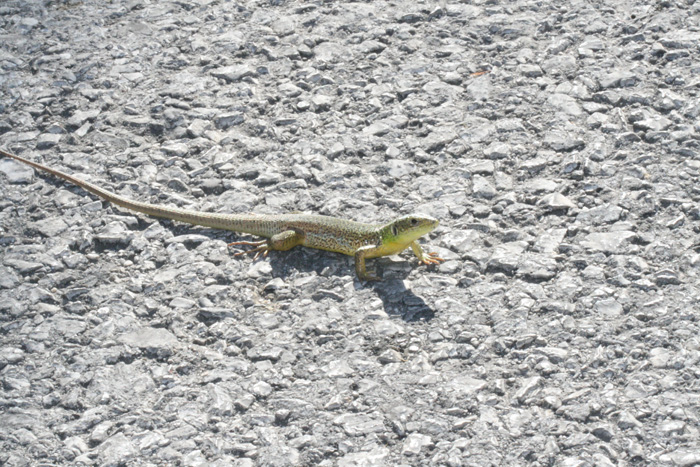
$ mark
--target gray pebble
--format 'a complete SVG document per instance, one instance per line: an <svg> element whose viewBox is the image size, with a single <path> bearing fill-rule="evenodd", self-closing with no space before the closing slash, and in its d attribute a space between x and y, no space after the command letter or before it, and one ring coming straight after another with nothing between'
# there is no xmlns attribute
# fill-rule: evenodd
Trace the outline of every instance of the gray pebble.
<svg viewBox="0 0 700 467"><path fill-rule="evenodd" d="M45 133L38 136L36 143L36 149L43 150L51 148L58 144L61 139L62 135L53 133Z"/></svg>
<svg viewBox="0 0 700 467"><path fill-rule="evenodd" d="M378 433L386 430L383 421L369 415L363 414L344 414L337 417L333 420L334 424L342 426L343 429L348 436L355 437L365 435L371 433Z"/></svg>
<svg viewBox="0 0 700 467"><path fill-rule="evenodd" d="M632 231L624 231L620 231L601 233L593 233L589 234L581 241L581 245L592 250L615 254L621 254L624 250L624 246L637 235Z"/></svg>
<svg viewBox="0 0 700 467"><path fill-rule="evenodd" d="M490 199L496 196L497 192L495 188L488 179L482 176L478 175L474 175L472 178L472 191L474 196L480 198Z"/></svg>
<svg viewBox="0 0 700 467"><path fill-rule="evenodd" d="M406 456L415 456L420 454L424 449L428 449L434 445L432 440L429 436L418 433L412 433L404 440L402 449L401 453Z"/></svg>
<svg viewBox="0 0 700 467"><path fill-rule="evenodd" d="M23 164L5 159L1 159L0 162L0 171L6 176L9 183L22 184L26 184L31 182L34 174L34 170Z"/></svg>
<svg viewBox="0 0 700 467"><path fill-rule="evenodd" d="M254 69L248 65L242 64L244 65L234 65L222 67L211 70L211 74L215 77L225 80L229 82L236 82L241 80L246 77L255 75L255 69Z"/></svg>

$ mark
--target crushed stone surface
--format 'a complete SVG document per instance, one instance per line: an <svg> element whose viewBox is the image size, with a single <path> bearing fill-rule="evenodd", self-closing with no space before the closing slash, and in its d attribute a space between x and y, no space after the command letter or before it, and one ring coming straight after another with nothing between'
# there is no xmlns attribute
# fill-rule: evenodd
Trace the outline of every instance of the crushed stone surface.
<svg viewBox="0 0 700 467"><path fill-rule="evenodd" d="M226 244L248 236L154 219L111 206L71 185L0 157L0 464L10 466L56 465L319 466L572 466L700 465L700 3L693 1L434 1L392 2L179 0L175 1L9 0L0 3L0 145L9 151L75 175L135 200L212 212L311 212L378 224L412 211L438 217L441 226L420 241L447 261L438 266L419 266L411 253L369 261L385 279L373 285L358 282L351 257L302 248L272 253L266 262L232 255Z"/></svg>

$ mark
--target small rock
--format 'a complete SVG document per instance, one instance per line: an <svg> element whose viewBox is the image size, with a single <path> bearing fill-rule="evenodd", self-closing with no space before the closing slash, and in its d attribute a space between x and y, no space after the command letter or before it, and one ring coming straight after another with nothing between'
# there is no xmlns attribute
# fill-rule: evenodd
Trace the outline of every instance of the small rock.
<svg viewBox="0 0 700 467"><path fill-rule="evenodd" d="M700 449L679 448L677 450L661 454L659 457L659 461L681 467L690 467L700 465Z"/></svg>
<svg viewBox="0 0 700 467"><path fill-rule="evenodd" d="M600 79L600 86L604 89L620 87L627 87L634 86L638 80L638 79L634 73L627 71L615 71L611 72L606 72Z"/></svg>
<svg viewBox="0 0 700 467"><path fill-rule="evenodd" d="M547 98L547 103L553 107L557 110L571 116L579 116L583 114L583 111L578 103L578 101L572 97L568 95L559 93L554 93Z"/></svg>
<svg viewBox="0 0 700 467"><path fill-rule="evenodd" d="M472 179L472 189L474 196L487 199L491 199L497 195L497 191L495 187L490 183L488 179L482 176L478 175L474 175Z"/></svg>
<svg viewBox="0 0 700 467"><path fill-rule="evenodd" d="M99 445L97 449L99 461L103 465L120 465L135 454L136 454L136 449L130 440L122 433L117 433Z"/></svg>
<svg viewBox="0 0 700 467"><path fill-rule="evenodd" d="M14 160L2 159L0 162L0 172L4 173L9 183L16 184L26 184L31 182L35 171L27 165Z"/></svg>
<svg viewBox="0 0 700 467"><path fill-rule="evenodd" d="M240 410L248 410L252 406L256 399L253 394L246 393L241 396L234 401L234 405Z"/></svg>
<svg viewBox="0 0 700 467"><path fill-rule="evenodd" d="M487 263L487 271L498 271L508 273L514 273L517 269L520 262L520 258L526 247L526 242L510 242L498 246L494 248L491 256Z"/></svg>
<svg viewBox="0 0 700 467"><path fill-rule="evenodd" d="M544 73L541 67L537 65L533 64L523 64L518 66L518 71L525 76L529 78L536 78L542 76Z"/></svg>
<svg viewBox="0 0 700 467"><path fill-rule="evenodd" d="M636 130L649 131L663 131L667 129L671 126L673 122L669 119L665 117L658 115L653 115L642 120L634 121L633 126Z"/></svg>
<svg viewBox="0 0 700 467"><path fill-rule="evenodd" d="M22 275L26 275L31 274L36 271L40 270L44 267L42 263L28 261L12 258L7 258L3 260L5 265L10 267L14 269Z"/></svg>
<svg viewBox="0 0 700 467"><path fill-rule="evenodd" d="M544 136L544 143L546 144L554 150L560 152L570 151L583 148L585 144L583 140L579 138L571 136L569 134L557 131L551 131Z"/></svg>
<svg viewBox="0 0 700 467"><path fill-rule="evenodd" d="M618 206L607 203L593 208L582 209L580 213L576 216L577 221L587 225L595 225L608 224L616 222L622 217L623 209Z"/></svg>
<svg viewBox="0 0 700 467"><path fill-rule="evenodd" d="M512 150L510 144L506 143L498 142L493 142L483 150L484 156L490 159L504 159L510 156Z"/></svg>
<svg viewBox="0 0 700 467"><path fill-rule="evenodd" d="M670 269L663 269L656 272L654 277L656 284L661 286L668 285L679 285L682 283L677 273Z"/></svg>
<svg viewBox="0 0 700 467"><path fill-rule="evenodd" d="M18 25L19 29L26 31L30 31L38 25L39 25L39 20L35 18L31 17L24 17L19 20Z"/></svg>
<svg viewBox="0 0 700 467"><path fill-rule="evenodd" d="M381 122L375 122L362 129L362 131L364 134L376 136L382 136L388 133L392 129L388 124Z"/></svg>
<svg viewBox="0 0 700 467"><path fill-rule="evenodd" d="M677 434L681 434L685 431L686 423L682 421L678 420L670 420L663 423L659 426L659 431L664 434L669 435Z"/></svg>
<svg viewBox="0 0 700 467"><path fill-rule="evenodd" d="M623 429L627 429L641 427L642 423L637 420L632 414L625 410L620 412L617 424L619 428Z"/></svg>
<svg viewBox="0 0 700 467"><path fill-rule="evenodd" d="M187 145L183 143L167 143L161 146L161 150L166 154L170 156L183 157L187 155L189 151L189 149Z"/></svg>
<svg viewBox="0 0 700 467"><path fill-rule="evenodd" d="M596 312L607 318L615 318L622 315L623 311L622 305L612 298L609 298L597 301L594 306Z"/></svg>
<svg viewBox="0 0 700 467"><path fill-rule="evenodd" d="M221 130L227 129L233 126L239 125L245 121L244 114L240 113L232 113L230 114L226 114L220 115L214 118L214 122L217 128Z"/></svg>
<svg viewBox="0 0 700 467"><path fill-rule="evenodd" d="M570 55L560 54L546 60L542 64L542 69L549 75L558 75L562 74L565 75L575 71L578 67L576 58Z"/></svg>
<svg viewBox="0 0 700 467"><path fill-rule="evenodd" d="M337 425L341 425L348 436L359 436L366 435L370 433L379 433L386 430L383 421L365 414L344 414L337 417L332 422Z"/></svg>
<svg viewBox="0 0 700 467"><path fill-rule="evenodd" d="M48 133L40 134L37 140L36 145L36 149L41 150L48 149L55 146L59 142L61 138L61 134Z"/></svg>
<svg viewBox="0 0 700 467"><path fill-rule="evenodd" d="M592 434L598 438L606 442L608 442L613 439L613 434L607 426L601 426L597 427L592 430Z"/></svg>
<svg viewBox="0 0 700 467"><path fill-rule="evenodd" d="M380 354L378 358L379 362L383 364L395 363L403 361L401 354L397 351L393 349L388 349Z"/></svg>
<svg viewBox="0 0 700 467"><path fill-rule="evenodd" d="M410 174L416 171L416 165L411 161L395 159L390 159L386 164L388 174L392 177L396 178L400 178Z"/></svg>
<svg viewBox="0 0 700 467"><path fill-rule="evenodd" d="M338 459L337 467L379 467L388 465L387 460L391 453L390 449L383 447L378 447L368 451L352 452Z"/></svg>
<svg viewBox="0 0 700 467"><path fill-rule="evenodd" d="M53 237L63 232L68 228L68 224L64 220L60 218L48 218L36 222L31 224L31 227L35 228L38 231L43 235L47 237Z"/></svg>
<svg viewBox="0 0 700 467"><path fill-rule="evenodd" d="M72 127L76 128L80 127L87 122L91 122L95 120L97 116L101 113L100 109L93 109L91 110L85 110L87 111L79 110L75 111L71 117L67 121L68 127Z"/></svg>
<svg viewBox="0 0 700 467"><path fill-rule="evenodd" d="M101 443L106 440L109 433L114 426L114 423L106 420L100 423L94 427L90 435L90 441L93 445Z"/></svg>
<svg viewBox="0 0 700 467"><path fill-rule="evenodd" d="M260 381L253 385L252 389L252 393L261 398L265 398L272 394L273 390L272 386L267 383L263 381Z"/></svg>
<svg viewBox="0 0 700 467"><path fill-rule="evenodd" d="M236 65L217 68L212 70L211 73L215 77L226 80L228 82L235 82L239 81L248 76L252 76L256 73L254 69L249 66L244 64L245 65Z"/></svg>
<svg viewBox="0 0 700 467"><path fill-rule="evenodd" d="M540 376L535 376L526 379L522 384L520 388L515 392L514 397L519 403L523 404L527 404L540 390L542 379Z"/></svg>
<svg viewBox="0 0 700 467"><path fill-rule="evenodd" d="M328 364L326 373L328 377L346 377L355 374L355 370L344 360L334 360Z"/></svg>
<svg viewBox="0 0 700 467"><path fill-rule="evenodd" d="M161 328L144 327L139 329L129 332L118 337L118 341L126 345L139 348L158 357L166 357L172 354L175 347L179 344L178 340L172 333L165 329Z"/></svg>
<svg viewBox="0 0 700 467"><path fill-rule="evenodd" d="M580 242L583 247L596 251L600 251L606 253L617 254L621 254L624 252L623 247L629 240L636 237L635 233L631 231L614 231L616 232L598 233L590 233Z"/></svg>
<svg viewBox="0 0 700 467"><path fill-rule="evenodd" d="M407 456L411 456L420 454L423 449L432 447L434 444L432 440L429 436L418 433L413 433L408 435L404 441L401 453Z"/></svg>
<svg viewBox="0 0 700 467"><path fill-rule="evenodd" d="M659 347L650 350L649 355L649 361L651 365L655 368L667 368L668 364L672 357L672 353L667 349Z"/></svg>
<svg viewBox="0 0 700 467"><path fill-rule="evenodd" d="M570 199L560 193L552 193L545 196L538 201L537 205L542 205L548 208L553 210L557 210L575 208L576 206Z"/></svg>

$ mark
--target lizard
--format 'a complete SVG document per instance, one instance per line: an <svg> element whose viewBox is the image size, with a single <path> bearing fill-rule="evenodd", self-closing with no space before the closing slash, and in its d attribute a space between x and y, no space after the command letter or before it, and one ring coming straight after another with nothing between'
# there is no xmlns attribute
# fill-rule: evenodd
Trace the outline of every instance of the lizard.
<svg viewBox="0 0 700 467"><path fill-rule="evenodd" d="M266 215L250 213L236 214L214 213L160 206L130 199L53 168L10 153L0 149L0 155L23 163L69 182L115 205L154 217L167 219L185 223L249 234L266 238L260 241L241 241L229 243L228 247L246 245L254 248L233 254L237 256L248 253L255 253L254 260L261 256L266 257L271 250L286 251L296 246L302 246L354 256L356 276L363 281L372 281L381 279L366 269L366 259L395 255L410 247L421 264L438 264L444 260L435 253L424 253L417 239L438 227L438 220L428 216L415 214L405 215L383 224L371 224L322 215L297 213Z"/></svg>

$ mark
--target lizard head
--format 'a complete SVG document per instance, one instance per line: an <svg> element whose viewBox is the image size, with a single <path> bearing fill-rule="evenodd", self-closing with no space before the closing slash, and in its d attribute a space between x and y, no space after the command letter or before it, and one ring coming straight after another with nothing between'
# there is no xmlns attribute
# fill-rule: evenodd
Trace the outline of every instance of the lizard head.
<svg viewBox="0 0 700 467"><path fill-rule="evenodd" d="M382 229L382 236L383 244L387 245L389 244L406 247L413 241L435 229L438 225L439 221L429 216L412 214L400 217L385 225Z"/></svg>

